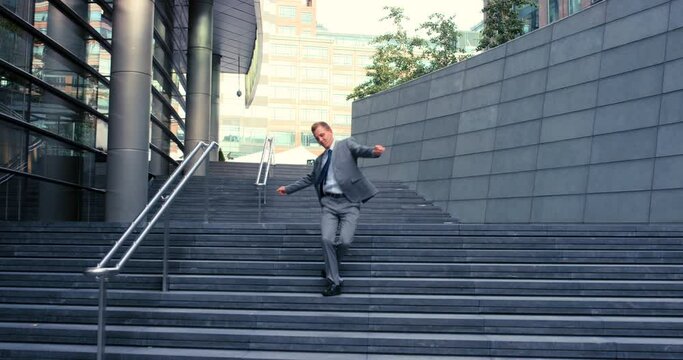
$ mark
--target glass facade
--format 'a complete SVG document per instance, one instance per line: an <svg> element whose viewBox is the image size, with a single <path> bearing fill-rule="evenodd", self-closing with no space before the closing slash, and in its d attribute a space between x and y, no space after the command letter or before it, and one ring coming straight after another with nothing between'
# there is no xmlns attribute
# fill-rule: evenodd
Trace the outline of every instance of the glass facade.
<svg viewBox="0 0 683 360"><path fill-rule="evenodd" d="M559 0L548 0L548 23L551 23L559 19L560 14L559 11Z"/></svg>
<svg viewBox="0 0 683 360"><path fill-rule="evenodd" d="M89 0L48 1L44 0L0 0L0 205L0 220L68 220L103 221L106 168L111 66L112 60L112 2ZM154 176L167 174L183 154L186 79L184 75L187 63L182 44L187 44L186 33L174 32L173 28L187 28L187 12L175 8L175 1L155 1L152 107L151 112L150 171Z"/></svg>

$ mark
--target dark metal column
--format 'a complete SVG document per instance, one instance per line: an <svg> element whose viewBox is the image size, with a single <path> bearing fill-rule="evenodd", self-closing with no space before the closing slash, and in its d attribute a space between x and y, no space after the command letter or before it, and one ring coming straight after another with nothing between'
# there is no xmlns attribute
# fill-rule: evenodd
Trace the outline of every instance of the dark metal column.
<svg viewBox="0 0 683 360"><path fill-rule="evenodd" d="M219 112L220 102L220 78L221 74L220 69L221 56L217 54L213 54L212 74L211 105L211 119L209 137L209 141L214 141L220 144L219 139L219 134L220 116ZM218 161L218 152L211 152L209 160L212 161Z"/></svg>
<svg viewBox="0 0 683 360"><path fill-rule="evenodd" d="M185 143L185 155L189 154L195 147L200 142L209 140L209 127L211 116L211 89L213 42L213 0L194 0L189 2L188 47L188 69L187 80L188 84L187 97L187 109ZM206 165L201 165L194 175L206 176Z"/></svg>
<svg viewBox="0 0 683 360"><path fill-rule="evenodd" d="M116 0L114 4L110 112L109 122L106 209L106 221L127 222L132 221L147 204L149 135L151 96L154 8L154 0Z"/></svg>

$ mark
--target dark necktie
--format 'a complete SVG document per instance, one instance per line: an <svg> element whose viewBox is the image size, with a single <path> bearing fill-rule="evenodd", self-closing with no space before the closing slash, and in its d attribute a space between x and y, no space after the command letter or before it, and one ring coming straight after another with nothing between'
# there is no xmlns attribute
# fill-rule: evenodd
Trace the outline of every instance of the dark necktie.
<svg viewBox="0 0 683 360"><path fill-rule="evenodd" d="M320 178L319 187L320 185L320 192L322 195L323 191L323 187L326 181L328 170L329 167L331 162L332 151L333 150L330 149L326 150L327 156L327 157L326 161L321 171Z"/></svg>

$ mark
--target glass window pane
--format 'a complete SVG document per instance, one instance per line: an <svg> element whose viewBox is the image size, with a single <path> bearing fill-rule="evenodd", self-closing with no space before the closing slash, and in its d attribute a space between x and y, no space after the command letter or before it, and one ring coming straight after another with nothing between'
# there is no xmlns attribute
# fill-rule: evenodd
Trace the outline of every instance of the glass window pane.
<svg viewBox="0 0 683 360"><path fill-rule="evenodd" d="M18 26L5 17L0 16L0 58L11 63L16 66L25 71L29 71L30 67L30 63L32 43L32 37L25 32Z"/></svg>

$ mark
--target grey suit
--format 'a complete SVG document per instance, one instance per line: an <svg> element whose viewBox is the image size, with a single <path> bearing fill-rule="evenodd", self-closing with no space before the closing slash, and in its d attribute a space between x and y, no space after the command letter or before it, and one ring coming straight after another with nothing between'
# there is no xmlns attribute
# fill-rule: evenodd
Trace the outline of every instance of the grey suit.
<svg viewBox="0 0 683 360"><path fill-rule="evenodd" d="M339 262L341 257L352 242L360 212L360 205L377 194L378 190L362 173L357 165L357 158L362 157L379 157L373 154L373 147L358 144L353 138L348 138L335 143L332 154L331 165L337 182L343 193L343 197L333 197L322 194L319 185L321 181L320 177L323 166L323 155L319 156L315 161L311 172L299 180L285 187L285 192L289 194L315 184L315 189L322 208L321 225L321 233L327 280L338 285L343 281L339 275ZM336 240L336 232L339 227L339 241Z"/></svg>

